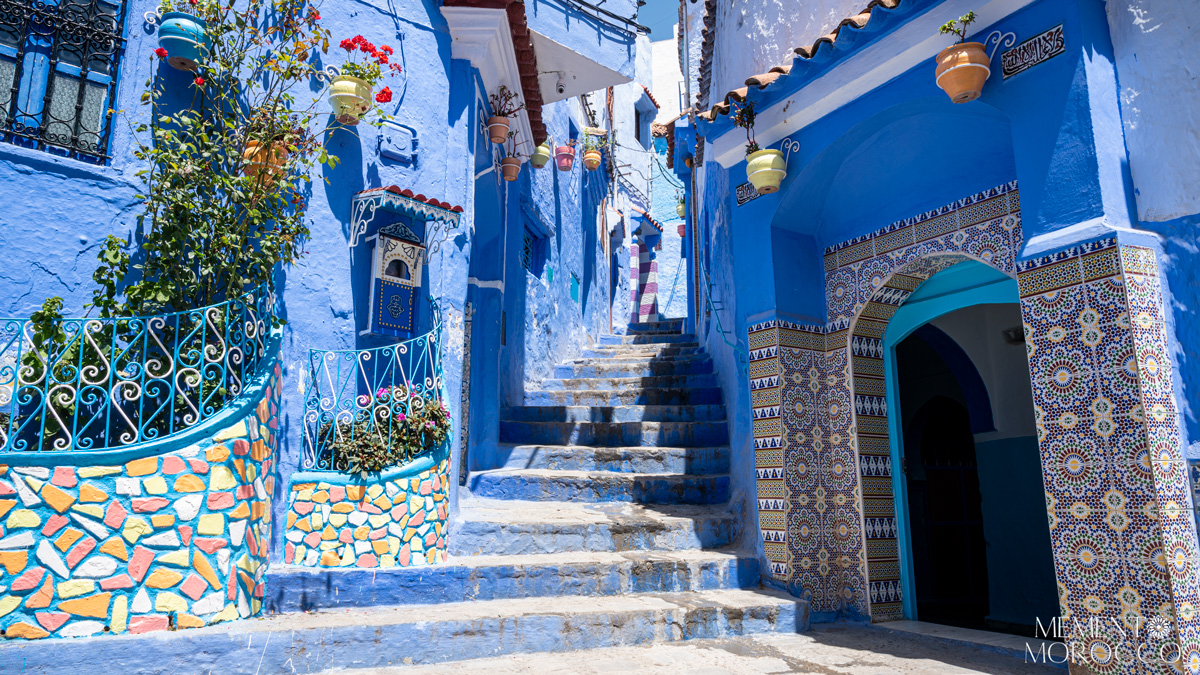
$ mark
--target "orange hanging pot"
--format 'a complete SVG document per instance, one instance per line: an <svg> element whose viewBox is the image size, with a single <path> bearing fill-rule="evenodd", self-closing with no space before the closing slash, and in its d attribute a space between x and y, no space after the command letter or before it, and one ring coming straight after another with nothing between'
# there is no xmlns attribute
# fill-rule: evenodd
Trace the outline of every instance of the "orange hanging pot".
<svg viewBox="0 0 1200 675"><path fill-rule="evenodd" d="M252 140L247 142L243 154L243 174L247 176L258 176L260 182L269 185L273 182L275 178L283 174L288 155L287 145L282 142L274 142L267 144Z"/></svg>
<svg viewBox="0 0 1200 675"><path fill-rule="evenodd" d="M488 119L488 129L490 142L500 144L505 142L510 128L510 121L508 117L504 116L493 116Z"/></svg>
<svg viewBox="0 0 1200 675"><path fill-rule="evenodd" d="M602 155L600 151L592 149L584 152L583 159L585 166L588 170L594 170L598 168L602 159Z"/></svg>
<svg viewBox="0 0 1200 675"><path fill-rule="evenodd" d="M516 157L504 157L501 161L502 178L508 182L513 182L518 179L521 168L521 160Z"/></svg>
<svg viewBox="0 0 1200 675"><path fill-rule="evenodd" d="M984 44L976 42L964 42L944 49L936 57L937 64L935 72L936 83L956 104L967 103L980 97L983 87L990 74L990 59L986 52Z"/></svg>

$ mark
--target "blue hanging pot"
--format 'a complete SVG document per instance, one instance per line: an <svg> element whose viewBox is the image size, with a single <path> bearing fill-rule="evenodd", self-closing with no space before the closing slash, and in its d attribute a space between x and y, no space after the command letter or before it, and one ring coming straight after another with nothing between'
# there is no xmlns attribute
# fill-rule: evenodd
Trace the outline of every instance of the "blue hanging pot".
<svg viewBox="0 0 1200 675"><path fill-rule="evenodd" d="M194 72L210 53L211 40L207 32L207 25L204 20L183 12L168 12L162 15L162 22L159 29L159 45L167 51L169 64L176 69Z"/></svg>

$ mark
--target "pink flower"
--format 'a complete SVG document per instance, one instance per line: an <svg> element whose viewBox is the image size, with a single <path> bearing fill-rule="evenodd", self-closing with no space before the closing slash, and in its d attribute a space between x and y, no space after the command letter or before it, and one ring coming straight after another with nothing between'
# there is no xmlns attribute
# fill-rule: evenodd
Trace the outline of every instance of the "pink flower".
<svg viewBox="0 0 1200 675"><path fill-rule="evenodd" d="M398 421L403 422L407 419L405 415L403 413L399 413L398 416Z"/></svg>
<svg viewBox="0 0 1200 675"><path fill-rule="evenodd" d="M379 103L389 103L392 99L392 93L389 87L385 87L377 93L375 97L375 101Z"/></svg>
<svg viewBox="0 0 1200 675"><path fill-rule="evenodd" d="M166 51L165 48L159 47L154 52L155 55L160 58L166 58L168 55L167 49Z"/></svg>
<svg viewBox="0 0 1200 675"><path fill-rule="evenodd" d="M435 426L433 422L432 421L428 421L424 424L427 429L431 429Z"/></svg>

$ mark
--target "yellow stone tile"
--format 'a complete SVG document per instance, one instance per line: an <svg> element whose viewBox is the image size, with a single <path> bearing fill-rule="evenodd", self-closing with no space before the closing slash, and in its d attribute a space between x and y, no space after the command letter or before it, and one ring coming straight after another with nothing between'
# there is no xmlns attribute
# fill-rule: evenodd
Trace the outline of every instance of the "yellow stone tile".
<svg viewBox="0 0 1200 675"><path fill-rule="evenodd" d="M109 499L109 495L103 491L97 488L90 483L84 483L80 486L79 501L87 503L92 502L104 502Z"/></svg>
<svg viewBox="0 0 1200 675"><path fill-rule="evenodd" d="M177 477L174 483L174 491L181 493L186 493L203 492L206 488L204 482L197 476L190 474L187 474Z"/></svg>
<svg viewBox="0 0 1200 675"><path fill-rule="evenodd" d="M144 582L145 586L156 589L163 589L173 587L181 581L183 576L180 572L163 568L156 568Z"/></svg>
<svg viewBox="0 0 1200 675"><path fill-rule="evenodd" d="M121 472L121 467L117 466L93 466L79 468L77 471L78 476L85 479L105 476L115 474Z"/></svg>
<svg viewBox="0 0 1200 675"><path fill-rule="evenodd" d="M381 568L390 568L396 566L396 558L392 555L382 555L379 559L379 564Z"/></svg>
<svg viewBox="0 0 1200 675"><path fill-rule="evenodd" d="M335 528L340 528L346 524L347 520L347 516L342 513L333 513L329 516L328 523Z"/></svg>
<svg viewBox="0 0 1200 675"><path fill-rule="evenodd" d="M210 473L210 489L214 491L228 490L236 487L237 483L232 471L226 466L222 465L211 466Z"/></svg>
<svg viewBox="0 0 1200 675"><path fill-rule="evenodd" d="M206 536L218 536L223 534L225 529L225 517L221 514L206 514L200 516L197 528L197 533Z"/></svg>
<svg viewBox="0 0 1200 675"><path fill-rule="evenodd" d="M148 457L128 462L125 466L125 470L128 476L141 476L153 474L158 470L158 457Z"/></svg>
<svg viewBox="0 0 1200 675"><path fill-rule="evenodd" d="M215 615L209 620L209 625L214 624L235 619L239 617L236 605L228 604L222 611Z"/></svg>
<svg viewBox="0 0 1200 675"><path fill-rule="evenodd" d="M19 606L22 600L20 596L7 595L0 598L0 617L4 616L10 613Z"/></svg>
<svg viewBox="0 0 1200 675"><path fill-rule="evenodd" d="M143 486L146 492L150 494L157 495L165 494L169 491L165 479L161 476L157 475L143 480Z"/></svg>
<svg viewBox="0 0 1200 675"><path fill-rule="evenodd" d="M19 509L10 514L5 524L8 529L35 528L41 525L41 518L33 511L26 509Z"/></svg>
<svg viewBox="0 0 1200 675"><path fill-rule="evenodd" d="M368 517L368 522L372 528L377 528L385 526L392 521L388 514L374 514Z"/></svg>
<svg viewBox="0 0 1200 675"><path fill-rule="evenodd" d="M75 579L62 581L58 584L56 589L58 597L63 598L69 598L87 594L93 592L96 587L95 582L91 580Z"/></svg>
<svg viewBox="0 0 1200 675"><path fill-rule="evenodd" d="M78 503L73 506L71 510L85 514L98 519L103 519L105 514L104 509L100 506L96 504L78 504Z"/></svg>
<svg viewBox="0 0 1200 675"><path fill-rule="evenodd" d="M173 593L167 592L161 592L156 595L155 602L155 610L159 612L185 612L189 607L187 600Z"/></svg>
<svg viewBox="0 0 1200 675"><path fill-rule="evenodd" d="M214 442L220 443L227 440L241 438L247 435L246 425L244 419L236 424L223 430L213 437Z"/></svg>
<svg viewBox="0 0 1200 675"><path fill-rule="evenodd" d="M367 497L372 500L376 499L383 494L384 490L383 486L376 484L372 484L367 490Z"/></svg>
<svg viewBox="0 0 1200 675"><path fill-rule="evenodd" d="M188 567L188 553L187 549L180 549L159 555L157 559L158 563L181 567Z"/></svg>
<svg viewBox="0 0 1200 675"><path fill-rule="evenodd" d="M124 631L127 625L128 612L127 607L127 598L124 596L118 596L113 603L110 625L110 633L118 634Z"/></svg>
<svg viewBox="0 0 1200 675"><path fill-rule="evenodd" d="M130 517L125 520L123 531L123 535L128 542L135 543L142 536L150 534L152 530L148 523L143 519L136 517Z"/></svg>

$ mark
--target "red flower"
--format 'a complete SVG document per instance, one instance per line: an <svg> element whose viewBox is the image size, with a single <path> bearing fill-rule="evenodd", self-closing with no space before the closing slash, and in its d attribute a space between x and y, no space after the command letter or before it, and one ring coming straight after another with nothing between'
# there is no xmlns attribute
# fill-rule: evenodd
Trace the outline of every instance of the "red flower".
<svg viewBox="0 0 1200 675"><path fill-rule="evenodd" d="M392 63L394 64L389 64L390 68L396 73L400 73L402 70L402 66L399 64Z"/></svg>
<svg viewBox="0 0 1200 675"><path fill-rule="evenodd" d="M393 49L390 46L384 45L379 49L385 54L390 55L394 53Z"/></svg>
<svg viewBox="0 0 1200 675"><path fill-rule="evenodd" d="M375 98L376 102L381 103L389 103L392 99L392 92L389 87L385 87L376 94Z"/></svg>
<svg viewBox="0 0 1200 675"><path fill-rule="evenodd" d="M347 51L353 52L356 47L354 42L350 39L343 39L340 43L340 47Z"/></svg>
<svg viewBox="0 0 1200 675"><path fill-rule="evenodd" d="M389 64L389 58L387 54L382 52L378 52L374 55L378 63L383 64Z"/></svg>
<svg viewBox="0 0 1200 675"><path fill-rule="evenodd" d="M202 86L205 84L205 80L201 77L197 76L194 80L194 84L197 86Z"/></svg>
<svg viewBox="0 0 1200 675"><path fill-rule="evenodd" d="M160 58L166 58L168 55L168 51L161 47L158 47L154 52L155 55Z"/></svg>
<svg viewBox="0 0 1200 675"><path fill-rule="evenodd" d="M313 11L311 15L311 20L314 21L320 21L321 19L319 12Z"/></svg>
<svg viewBox="0 0 1200 675"><path fill-rule="evenodd" d="M360 46L366 44L365 38L361 35L356 35L351 41L355 44Z"/></svg>
<svg viewBox="0 0 1200 675"><path fill-rule="evenodd" d="M190 5L194 6L197 5L197 0L188 0Z"/></svg>

